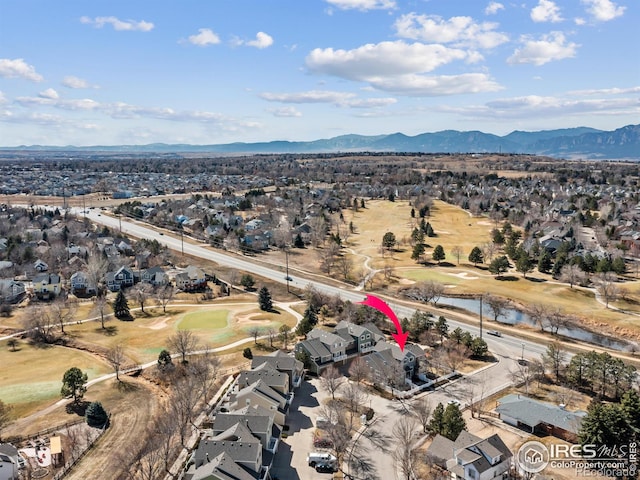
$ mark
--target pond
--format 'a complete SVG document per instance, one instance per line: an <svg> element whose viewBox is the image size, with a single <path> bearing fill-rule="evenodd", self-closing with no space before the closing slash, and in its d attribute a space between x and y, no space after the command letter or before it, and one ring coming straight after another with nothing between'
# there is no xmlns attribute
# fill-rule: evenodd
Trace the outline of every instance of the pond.
<svg viewBox="0 0 640 480"><path fill-rule="evenodd" d="M558 335L569 338L587 342L600 346L622 351L632 351L639 348L638 344L628 341L600 334L593 332L574 324L564 327L560 327L558 331ZM438 306L449 305L479 315L480 311L480 304L479 299L462 298L452 297L441 297L438 301ZM505 309L503 314L499 319L499 323L512 325L523 324L532 326L539 328L535 321L525 313L516 309ZM493 313L485 303L483 306L483 319L493 321Z"/></svg>

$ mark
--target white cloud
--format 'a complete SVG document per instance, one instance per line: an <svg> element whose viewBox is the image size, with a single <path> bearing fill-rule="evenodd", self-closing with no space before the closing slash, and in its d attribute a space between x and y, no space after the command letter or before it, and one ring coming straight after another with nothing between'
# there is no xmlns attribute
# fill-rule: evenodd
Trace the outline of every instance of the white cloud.
<svg viewBox="0 0 640 480"><path fill-rule="evenodd" d="M0 76L6 78L22 78L37 82L43 81L42 75L38 74L33 66L26 63L23 58L12 59L8 59L0 59Z"/></svg>
<svg viewBox="0 0 640 480"><path fill-rule="evenodd" d="M560 9L553 1L549 0L539 0L538 5L532 9L530 14L531 18L534 22L560 22L563 20L560 14Z"/></svg>
<svg viewBox="0 0 640 480"><path fill-rule="evenodd" d="M494 30L498 27L498 23L488 22L476 23L471 17L465 16L452 17L446 20L436 15L419 15L415 13L399 16L394 25L397 35L401 37L429 42L444 43L452 43L459 46L475 46L486 49L493 48L508 41L508 35Z"/></svg>
<svg viewBox="0 0 640 480"><path fill-rule="evenodd" d="M261 31L256 34L256 39L251 41L246 41L246 45L254 47L261 49L267 48L273 44L273 38L269 35Z"/></svg>
<svg viewBox="0 0 640 480"><path fill-rule="evenodd" d="M469 74L432 76L411 74L382 78L373 78L369 80L374 87L380 90L388 91L397 95L414 96L440 96L498 91L504 88L491 79L488 75L481 73L467 73Z"/></svg>
<svg viewBox="0 0 640 480"><path fill-rule="evenodd" d="M210 45L219 44L220 40L219 36L210 29L206 28L202 28L198 30L198 34L192 35L188 37L188 42L195 45L202 46L206 46Z"/></svg>
<svg viewBox="0 0 640 480"><path fill-rule="evenodd" d="M579 90L567 92L571 95L619 95L640 93L640 86L634 86L636 87L623 88L619 88L615 87L606 89L599 89Z"/></svg>
<svg viewBox="0 0 640 480"><path fill-rule="evenodd" d="M575 19L574 17L574 23L579 26L581 26L586 24L586 20L585 19L580 17L576 17Z"/></svg>
<svg viewBox="0 0 640 480"><path fill-rule="evenodd" d="M45 98L48 99L58 99L59 97L59 93L58 95L57 91L52 88L49 88L39 93L39 97Z"/></svg>
<svg viewBox="0 0 640 480"><path fill-rule="evenodd" d="M289 106L285 107L271 109L267 109L267 111L277 117L301 117L303 114L294 107Z"/></svg>
<svg viewBox="0 0 640 480"><path fill-rule="evenodd" d="M293 93L277 93L267 92L260 94L260 97L268 101L284 103L302 104L311 103L325 103L332 104L339 107L364 108L371 108L385 106L393 104L398 101L393 98L369 98L363 99L357 98L356 94L348 92L325 91L319 90L314 90L310 91Z"/></svg>
<svg viewBox="0 0 640 480"><path fill-rule="evenodd" d="M62 85L68 88L75 89L84 89L92 87L87 81L81 78L73 76L65 76L62 82Z"/></svg>
<svg viewBox="0 0 640 480"><path fill-rule="evenodd" d="M368 44L352 50L346 50L329 48L312 50L306 58L306 65L313 72L326 74L352 80L367 81L372 77L391 76L413 73L428 72L455 60L464 60L468 54L463 50L449 48L441 45L416 43L408 44L403 41L387 42L375 44Z"/></svg>
<svg viewBox="0 0 640 480"><path fill-rule="evenodd" d="M356 9L362 11L377 9L393 9L397 6L395 0L325 0L331 5L343 10Z"/></svg>
<svg viewBox="0 0 640 480"><path fill-rule="evenodd" d="M6 97L2 91L0 91L0 105L8 103L8 101Z"/></svg>
<svg viewBox="0 0 640 480"><path fill-rule="evenodd" d="M581 3L587 6L586 10L596 21L609 21L614 19L623 15L626 7L617 5L610 0L581 0Z"/></svg>
<svg viewBox="0 0 640 480"><path fill-rule="evenodd" d="M504 10L504 5L498 2L492 1L486 6L484 13L487 15L492 15L496 14L499 10Z"/></svg>
<svg viewBox="0 0 640 480"><path fill-rule="evenodd" d="M146 32L150 31L154 28L154 24L143 20L139 21L129 20L121 20L114 16L104 16L92 18L86 16L80 17L80 22L84 24L88 24L92 25L96 28L101 28L109 23L116 31L139 31Z"/></svg>
<svg viewBox="0 0 640 480"><path fill-rule="evenodd" d="M514 119L551 118L562 116L583 116L589 114L593 115L620 116L640 115L640 106L636 98L631 97L614 99L607 98L591 99L572 99L560 97L530 95L526 96L499 99L482 105L471 105L463 107L448 107L444 106L438 107L439 111L459 114L468 118L491 119L506 119L510 121Z"/></svg>
<svg viewBox="0 0 640 480"><path fill-rule="evenodd" d="M516 49L514 53L507 59L507 63L512 64L532 64L539 66L543 65L549 62L574 57L577 49L579 45L572 42L567 44L564 35L560 32L552 32L542 36L540 40L535 40L528 36L522 36L521 41L524 47Z"/></svg>

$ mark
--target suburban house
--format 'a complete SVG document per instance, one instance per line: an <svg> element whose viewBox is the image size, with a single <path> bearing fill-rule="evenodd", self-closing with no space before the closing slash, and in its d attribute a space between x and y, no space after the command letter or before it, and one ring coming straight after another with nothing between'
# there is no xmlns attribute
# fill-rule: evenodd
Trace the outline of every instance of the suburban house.
<svg viewBox="0 0 640 480"><path fill-rule="evenodd" d="M96 294L97 292L96 286L91 284L86 273L82 271L78 271L73 274L70 278L70 290L73 295L80 296L91 296Z"/></svg>
<svg viewBox="0 0 640 480"><path fill-rule="evenodd" d="M33 268L38 272L46 272L49 268L47 263L40 259L38 259L33 263Z"/></svg>
<svg viewBox="0 0 640 480"><path fill-rule="evenodd" d="M495 411L504 422L532 433L540 433L557 437L570 442L576 442L581 424L586 412L580 411L573 412L566 410L564 405L555 405L535 400L519 394L511 394L498 399Z"/></svg>
<svg viewBox="0 0 640 480"><path fill-rule="evenodd" d="M53 298L61 293L62 287L61 279L60 275L49 273L42 273L35 276L32 281L34 294L41 300Z"/></svg>
<svg viewBox="0 0 640 480"><path fill-rule="evenodd" d="M149 283L154 286L165 285L169 283L169 279L167 275L163 269L159 266L155 266L144 270L141 274L141 282Z"/></svg>
<svg viewBox="0 0 640 480"><path fill-rule="evenodd" d="M0 301L4 303L17 303L23 298L26 293L26 289L23 282L16 281L12 279L0 279Z"/></svg>
<svg viewBox="0 0 640 480"><path fill-rule="evenodd" d="M290 391L288 374L277 371L267 363L263 363L255 369L241 372L237 379L238 387L241 389L249 386L255 382L261 380L273 389L279 392L283 395L288 396Z"/></svg>
<svg viewBox="0 0 640 480"><path fill-rule="evenodd" d="M21 457L17 449L11 444L0 443L0 480L18 480L20 477L19 473L20 463L19 464Z"/></svg>
<svg viewBox="0 0 640 480"><path fill-rule="evenodd" d="M288 398L270 387L263 380L259 380L244 388L232 393L229 403L232 410L249 406L258 405L274 413L274 422L280 426L284 426L286 412L288 408Z"/></svg>
<svg viewBox="0 0 640 480"><path fill-rule="evenodd" d="M293 396L290 390L296 382L289 379L289 372L301 379L302 365L294 358L279 351L266 357L254 357L255 364L251 371L242 371L232 386L226 402L214 415L210 433L200 441L199 445L187 467L184 478L190 480L266 480L271 478L269 474L285 421L285 414L288 408L288 402Z"/></svg>
<svg viewBox="0 0 640 480"><path fill-rule="evenodd" d="M266 363L272 368L280 372L287 374L289 379L289 390L292 390L300 385L303 378L304 366L299 360L279 350L278 350L268 355L253 357L251 366L252 370L257 368L261 365Z"/></svg>
<svg viewBox="0 0 640 480"><path fill-rule="evenodd" d="M188 266L183 272L176 274L175 279L176 287L181 290L186 291L194 291L206 287L207 282L205 273L200 268L193 266Z"/></svg>
<svg viewBox="0 0 640 480"><path fill-rule="evenodd" d="M114 292L127 287L134 285L134 274L132 270L125 266L123 266L114 272L107 272L105 278L107 287L110 291Z"/></svg>
<svg viewBox="0 0 640 480"><path fill-rule="evenodd" d="M425 355L424 351L417 345L407 343L403 351L395 344L383 340L376 343L372 353L364 357L365 364L368 366L371 376L372 382L384 385L389 384L396 387L402 386L415 375L418 373L419 359Z"/></svg>
<svg viewBox="0 0 640 480"><path fill-rule="evenodd" d="M311 371L318 374L330 364L349 358L350 356L372 352L376 344L385 339L384 334L372 323L358 325L345 321L341 321L336 326L333 333L316 327L307 334L307 339L295 345L296 353L307 352L311 361Z"/></svg>
<svg viewBox="0 0 640 480"><path fill-rule="evenodd" d="M478 480L505 479L509 478L512 454L499 436L495 434L487 438L483 439L463 430L454 441L438 434L434 439L427 451L427 457L437 465L449 472L452 480Z"/></svg>

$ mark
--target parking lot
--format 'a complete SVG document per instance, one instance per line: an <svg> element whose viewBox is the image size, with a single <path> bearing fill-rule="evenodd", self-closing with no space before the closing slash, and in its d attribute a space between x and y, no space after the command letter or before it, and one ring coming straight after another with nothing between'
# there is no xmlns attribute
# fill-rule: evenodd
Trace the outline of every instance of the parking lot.
<svg viewBox="0 0 640 480"><path fill-rule="evenodd" d="M281 440L272 468L272 478L280 480L325 480L333 478L331 473L319 473L307 464L306 457L310 452L320 450L313 447L313 434L320 407L329 395L322 390L318 378L304 381L297 391L286 420L289 427L288 438ZM356 446L348 457L370 467L370 472L358 475L355 470L345 465L345 471L365 480L385 479L391 480L396 478L396 471L391 453L393 443L391 433L394 424L406 412L401 401L389 400L372 395L366 403L376 411L371 427L363 428L353 436L357 441Z"/></svg>

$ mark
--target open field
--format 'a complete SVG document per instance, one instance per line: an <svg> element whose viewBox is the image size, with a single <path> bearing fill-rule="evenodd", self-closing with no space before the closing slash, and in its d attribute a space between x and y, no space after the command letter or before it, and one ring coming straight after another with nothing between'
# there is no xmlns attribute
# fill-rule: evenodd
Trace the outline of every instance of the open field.
<svg viewBox="0 0 640 480"><path fill-rule="evenodd" d="M75 366L87 373L89 380L110 372L111 370L107 363L88 353L58 346L52 346L44 348L38 348L21 341L17 351L13 352L9 349L5 341L0 344L0 401L14 405L14 416L19 417L29 414L49 402L60 397L60 390L62 386L62 378L66 370Z"/></svg>
<svg viewBox="0 0 640 480"><path fill-rule="evenodd" d="M165 315L160 308L146 308L144 314L136 311L134 321L126 322L112 319L106 323L106 329L102 329L99 322L88 322L78 325L70 325L65 328L67 337L71 344L89 352L102 353L106 349L119 344L123 345L127 363L141 363L155 360L162 348L168 348L167 339L179 329L193 331L201 345L218 347L250 336L249 330L255 326L265 329L270 327L276 329L283 323L293 327L297 321L291 314L282 311L270 312L259 311L254 302L236 303L227 301L221 305L181 306L169 307ZM90 380L112 371L111 367L99 357L83 351L59 346L40 348L33 346L21 339L17 351L12 353L5 340L0 345L0 400L15 406L15 417L23 417L43 407L59 397L62 376L68 368L75 366L86 372Z"/></svg>

